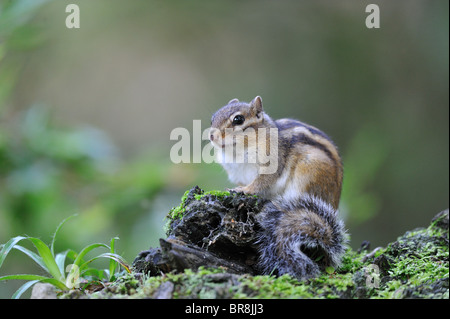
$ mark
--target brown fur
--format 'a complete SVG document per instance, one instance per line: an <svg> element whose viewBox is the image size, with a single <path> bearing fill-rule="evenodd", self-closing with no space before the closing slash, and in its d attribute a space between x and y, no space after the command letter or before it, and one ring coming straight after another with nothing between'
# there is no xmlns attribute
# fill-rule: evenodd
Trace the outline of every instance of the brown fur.
<svg viewBox="0 0 450 319"><path fill-rule="evenodd" d="M279 243L281 244L285 242L281 239L295 236L300 233L305 234L322 242L327 245L331 244L332 236L332 231L328 224L321 217L314 213L307 210L297 210L295 211L284 212L283 218L280 219L276 234L277 237L280 238ZM278 248L283 251L283 246Z"/></svg>
<svg viewBox="0 0 450 319"><path fill-rule="evenodd" d="M344 232L343 225L336 217L342 188L343 168L337 148L328 136L313 126L291 119L273 120L263 112L261 98L257 97L250 103L244 103L234 99L212 116L212 140L216 147L222 147L216 139L221 135L225 138L227 128L233 136L245 136L242 140L245 148L261 150L264 145L271 163L259 163L255 164L241 163L223 164L231 180L237 184L246 183L234 189L235 191L258 195L269 200L259 218L259 222L262 228L261 238L259 242L259 266L263 273L288 273L299 278L305 278L316 275L321 268L338 265L344 250ZM276 129L278 133L278 153L270 149L269 129ZM263 174L261 169L273 163L277 163L277 170L271 174ZM256 145L251 145L254 141L246 136L245 130L251 128L256 132ZM236 115L244 115L245 121L241 124L232 122ZM267 138L259 138L258 128L266 128Z"/></svg>
<svg viewBox="0 0 450 319"><path fill-rule="evenodd" d="M219 129L224 140L226 128L233 128L232 123L233 118L239 114L244 116L246 120L240 128L244 131L250 127L255 130L258 142L258 128L278 128L278 135L279 139L278 146L278 163L279 167L276 173L259 175L251 184L237 188L236 190L270 197L280 195L280 190L272 190L278 179L286 169L290 169L289 178L286 182L286 187L289 185L300 193L309 193L323 199L337 209L340 197L342 185L342 163L337 149L330 139L315 127L289 119L272 120L268 115L263 112L261 99L257 97L250 104L239 102L235 99L229 104L214 114L212 118L212 126ZM265 142L267 152L270 152L269 138L265 138ZM248 147L248 138L244 137L244 147Z"/></svg>

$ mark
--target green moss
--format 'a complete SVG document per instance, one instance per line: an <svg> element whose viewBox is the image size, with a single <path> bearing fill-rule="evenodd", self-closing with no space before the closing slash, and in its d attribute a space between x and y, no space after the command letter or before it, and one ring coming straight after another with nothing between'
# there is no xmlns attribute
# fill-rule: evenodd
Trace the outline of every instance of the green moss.
<svg viewBox="0 0 450 319"><path fill-rule="evenodd" d="M364 261L364 257L369 252L365 251L358 253L350 249L344 255L341 267L334 271L325 272L317 278L300 281L288 275L278 277L270 276L235 275L226 273L223 268L211 269L200 268L196 271L188 269L181 273L171 273L155 277L143 276L138 281L134 275L126 275L118 279L116 283L101 292L91 295L95 298L146 298L154 296L161 284L169 281L173 285L172 298L203 298L207 299L216 298L260 299L313 298L325 299L344 298L362 298L389 299L415 297L424 298L448 298L448 284L442 286L436 293L433 284L443 280L448 282L448 247L436 250L436 246L432 242L424 243L422 248L404 255L394 256L398 251L401 242L415 246L414 241L430 230L425 229L415 232L412 243L405 240L412 237L410 233L402 237L395 243ZM370 265L375 265L377 258L385 256L392 261L385 274L380 273L376 280L380 280L378 288L367 287L365 269Z"/></svg>
<svg viewBox="0 0 450 319"><path fill-rule="evenodd" d="M166 217L169 221L170 222L182 218L186 210L186 202L189 194L189 190L184 193L184 194L181 199L181 204L171 209ZM208 195L211 195L217 197L218 199L222 199L226 196L230 196L230 192L229 191L225 191L211 190L213 191L203 192L200 194L194 194L194 196L195 200L199 200L204 197Z"/></svg>
<svg viewBox="0 0 450 319"><path fill-rule="evenodd" d="M185 192L181 199L181 202L179 206L174 207L171 209L166 217L167 219L171 220L180 219L182 218L185 211L185 205L189 192L189 190Z"/></svg>
<svg viewBox="0 0 450 319"><path fill-rule="evenodd" d="M390 260L385 276L391 279L384 284L382 284L376 292L371 295L375 298L408 298L412 297L421 298L444 298L448 295L449 263L448 230L436 226L438 220L431 224L428 228L422 228L407 232L395 242L390 244L382 253Z"/></svg>
<svg viewBox="0 0 450 319"><path fill-rule="evenodd" d="M231 195L229 191L225 191L211 190L213 191L209 191L202 193L204 194L197 194L194 196L196 200L200 200L202 198L207 195L211 195L217 197L218 199L222 199L227 196L229 196Z"/></svg>
<svg viewBox="0 0 450 319"><path fill-rule="evenodd" d="M310 292L305 284L299 282L290 276L288 274L280 277L266 276L244 276L240 278L241 285L240 289L234 294L233 298L258 298L262 299L291 298L312 298L313 296Z"/></svg>
<svg viewBox="0 0 450 319"><path fill-rule="evenodd" d="M416 298L449 298L449 240L448 229L443 218L447 218L448 226L448 214L433 222L429 227L417 229L407 232L385 248L379 248L375 251L364 251L357 252L348 248L342 259L340 267L336 269L328 269L316 278L300 281L288 275L278 277L270 276L254 276L247 274L236 275L228 273L222 268L212 269L200 268L196 271L188 269L180 273L167 273L161 276L150 277L146 275L126 274L101 292L90 294L83 294L78 297L107 298L145 298L157 296L162 285L171 287L169 293L172 298L268 298L272 299L283 298L373 298L377 299ZM227 192L212 191L199 194L185 192L180 206L172 209L170 218L181 218L190 199L200 200L205 196L215 196L222 199L233 194Z"/></svg>
<svg viewBox="0 0 450 319"><path fill-rule="evenodd" d="M205 196L211 196L218 200L222 201L227 197L231 196L233 197L237 195L237 193L232 193L229 191L222 191L218 190L204 191L199 188L193 190L200 192L198 193L192 192L191 196L191 190L186 191L182 197L180 205L172 208L169 212L165 218L167 221L164 227L165 233L168 235L170 232L173 223L182 219L186 212L186 208L191 200L201 201ZM247 196L251 196L257 198L259 197L256 195L244 195ZM258 201L255 203L258 204Z"/></svg>
<svg viewBox="0 0 450 319"><path fill-rule="evenodd" d="M164 228L165 233L168 234L170 230L170 227L173 222L177 220L181 220L184 215L186 208L186 202L189 194L189 190L187 190L182 197L180 205L173 207L165 217L166 221Z"/></svg>
<svg viewBox="0 0 450 319"><path fill-rule="evenodd" d="M268 298L272 299L283 298L366 298L383 299L412 298L448 298L449 263L448 230L437 226L437 222L433 222L429 227L407 232L385 248L379 248L375 252L365 251L357 252L349 248L342 259L341 265L337 270L329 269L317 278L301 281L286 275L280 277L268 276L234 275L227 274L229 279L218 281L214 274L224 273L222 269L201 269L196 272L188 270L180 274L168 274L163 280L171 280L175 286L173 298ZM221 195L217 193L207 192L211 195ZM375 269L375 273L368 271ZM158 282L152 279L151 283Z"/></svg>
<svg viewBox="0 0 450 319"><path fill-rule="evenodd" d="M356 252L350 249L348 249L342 258L341 265L339 268L340 271L345 273L348 272L353 272L362 267L362 259L364 255L365 254L359 254Z"/></svg>

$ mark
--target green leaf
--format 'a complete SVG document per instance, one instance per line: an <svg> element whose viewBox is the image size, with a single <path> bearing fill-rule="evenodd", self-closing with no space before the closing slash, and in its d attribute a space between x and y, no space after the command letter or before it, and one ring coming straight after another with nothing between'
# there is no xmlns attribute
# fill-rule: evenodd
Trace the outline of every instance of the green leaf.
<svg viewBox="0 0 450 319"><path fill-rule="evenodd" d="M75 260L78 255L79 254L75 251L71 249L69 249L67 253L66 258L70 258L72 261L76 261Z"/></svg>
<svg viewBox="0 0 450 319"><path fill-rule="evenodd" d="M83 267L80 267L83 261L83 257L92 250L99 247L103 247L108 249L111 248L106 245L107 244L100 243L97 243L86 246L85 248L82 249L82 250L77 256L74 262L74 264L81 268Z"/></svg>
<svg viewBox="0 0 450 319"><path fill-rule="evenodd" d="M117 262L113 259L111 257L109 264L109 280L111 281L113 276L114 276L117 266ZM110 252L111 254L115 254L115 240L120 238L117 237L115 237L111 239L110 248Z"/></svg>
<svg viewBox="0 0 450 319"><path fill-rule="evenodd" d="M67 266L68 270L70 266L70 268L69 273L66 279L65 285L70 288L79 288L80 282L81 272L80 274L80 269L77 265L73 264L71 264Z"/></svg>
<svg viewBox="0 0 450 319"><path fill-rule="evenodd" d="M3 246L1 250L0 251L0 269L3 263L3 262L10 251L18 242L22 240L27 238L28 237L18 236L11 239L5 244Z"/></svg>
<svg viewBox="0 0 450 319"><path fill-rule="evenodd" d="M69 290L62 282L53 278L51 278L43 276L27 274L19 274L15 275L9 275L0 277L0 281L13 280L27 280L36 281L36 280L40 282L49 283L53 285L62 290Z"/></svg>
<svg viewBox="0 0 450 319"><path fill-rule="evenodd" d="M48 270L43 260L39 255L34 252L33 252L26 248L19 245L15 245L13 248L18 250L21 251L27 255L32 259L47 272L48 272Z"/></svg>
<svg viewBox="0 0 450 319"><path fill-rule="evenodd" d="M60 272L63 274L65 274L65 263L67 256L71 251L70 249L67 250L61 253L58 253L55 257L55 261L58 267ZM76 254L73 250L72 252Z"/></svg>
<svg viewBox="0 0 450 319"><path fill-rule="evenodd" d="M78 279L86 264L83 260L83 257L92 250L99 247L103 247L108 249L111 248L102 243L95 243L97 244L93 244L89 245L82 249L82 250L76 257L73 264L72 264L69 272L66 278L66 285L69 286L74 287L74 286L79 284Z"/></svg>
<svg viewBox="0 0 450 319"><path fill-rule="evenodd" d="M55 279L61 282L65 279L64 274L60 272L59 268L51 251L47 245L41 240L37 238L33 237L29 237L26 239L29 239L35 246L43 260L50 275Z"/></svg>
<svg viewBox="0 0 450 319"><path fill-rule="evenodd" d="M40 282L38 281L40 280L31 280L33 281L29 281L24 284L12 295L11 299L19 299L22 294L32 286L36 283Z"/></svg>
<svg viewBox="0 0 450 319"><path fill-rule="evenodd" d="M51 252L53 256L55 256L54 251L54 245L56 237L61 228L65 223L66 222L72 218L78 215L76 214L71 216L70 216L64 219L58 226L53 235L50 247L51 247Z"/></svg>
<svg viewBox="0 0 450 319"><path fill-rule="evenodd" d="M85 268L81 273L81 277L87 279L87 277L92 277L99 280L103 280L105 278L104 273L105 272L107 272L107 270L102 270L95 268Z"/></svg>
<svg viewBox="0 0 450 319"><path fill-rule="evenodd" d="M325 268L326 273L328 273L330 275L334 273L335 271L334 267L330 266Z"/></svg>
<svg viewBox="0 0 450 319"><path fill-rule="evenodd" d="M102 254L97 256L91 259L84 263L81 267L82 268L86 267L88 264L97 259L102 258L107 258L114 261L119 263L128 273L131 273L130 267L125 260L121 256L117 254L108 253L104 253ZM111 276L114 275L110 273L109 275Z"/></svg>

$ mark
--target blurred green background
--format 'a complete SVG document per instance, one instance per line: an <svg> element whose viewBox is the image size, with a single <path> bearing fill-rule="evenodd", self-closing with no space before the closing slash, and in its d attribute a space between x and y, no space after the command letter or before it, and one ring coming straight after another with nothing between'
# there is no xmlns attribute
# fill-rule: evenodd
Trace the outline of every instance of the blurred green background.
<svg viewBox="0 0 450 319"><path fill-rule="evenodd" d="M274 118L294 117L320 128L334 139L345 162L344 188L340 210L351 237L351 247L358 248L363 240L369 240L373 247L387 244L405 231L420 226L426 226L436 213L449 207L449 2L445 0L351 1L211 1L27 0L0 0L0 244L14 236L27 234L49 241L54 230L65 217L78 213L62 230L56 243L58 249L77 249L94 242L108 242L111 237L120 236L117 251L131 263L139 251L158 245L158 238L163 236L164 215L179 202L185 190L196 184L207 190L232 187L219 164L172 164L168 155L172 144L168 136L174 128L184 127L192 131L192 120L201 119L203 129L208 127L211 114L233 97L248 101L258 94L262 96L266 112ZM6 258L0 274L37 272L18 251ZM381 29L367 29L365 8L368 3L378 3L381 13ZM81 16L81 29L67 29L65 7L70 3L79 4ZM0 298L8 298L21 283L0 283Z"/></svg>

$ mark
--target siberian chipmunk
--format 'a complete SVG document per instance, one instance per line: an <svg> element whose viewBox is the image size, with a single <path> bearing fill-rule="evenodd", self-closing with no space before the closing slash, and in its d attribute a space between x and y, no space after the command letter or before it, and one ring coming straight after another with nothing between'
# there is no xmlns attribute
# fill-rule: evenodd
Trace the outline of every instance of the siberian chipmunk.
<svg viewBox="0 0 450 319"><path fill-rule="evenodd" d="M338 219L337 212L342 187L343 171L342 163L337 148L328 136L318 129L294 119L285 119L273 120L263 110L261 97L257 96L249 103L241 102L237 99L233 99L212 116L210 138L218 156L218 160L225 169L231 182L239 185L234 191L257 195L268 200L257 218L262 229L257 243L259 252L258 269L262 274L289 274L300 279L314 277L328 267L337 267L345 250L346 237L342 221Z"/></svg>

